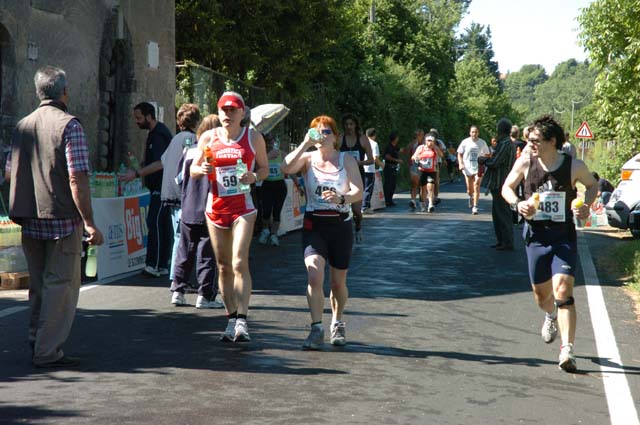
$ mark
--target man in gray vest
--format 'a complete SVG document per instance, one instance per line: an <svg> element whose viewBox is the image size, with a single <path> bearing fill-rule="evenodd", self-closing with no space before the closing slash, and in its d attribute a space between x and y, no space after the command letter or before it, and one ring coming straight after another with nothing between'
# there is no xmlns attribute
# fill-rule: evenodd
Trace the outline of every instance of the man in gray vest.
<svg viewBox="0 0 640 425"><path fill-rule="evenodd" d="M67 112L68 94L65 71L47 65L37 71L34 79L37 95L41 102L37 109L19 122L13 133L10 162L6 165L10 175L10 218L22 226L22 246L27 260L30 277L29 299L31 308L29 339L32 350L32 362L37 367L70 367L78 365L79 360L65 355L61 348L68 337L74 320L81 281L81 259L83 228L88 234L88 244L97 245L103 244L103 235L93 221L88 174L89 170L88 147L83 129L79 121Z"/></svg>

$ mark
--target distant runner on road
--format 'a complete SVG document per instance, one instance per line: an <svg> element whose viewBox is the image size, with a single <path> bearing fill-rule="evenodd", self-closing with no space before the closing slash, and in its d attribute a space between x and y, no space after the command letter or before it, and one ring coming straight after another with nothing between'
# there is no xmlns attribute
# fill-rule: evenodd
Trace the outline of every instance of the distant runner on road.
<svg viewBox="0 0 640 425"><path fill-rule="evenodd" d="M559 367L569 373L577 370L573 346L575 338L576 316L573 293L577 255L577 238L573 217L584 219L588 218L590 205L596 199L597 183L584 163L558 151L564 142L564 130L552 117L545 115L534 122L528 135L530 153L524 154L516 161L502 188L502 195L512 208L526 218L523 234L529 266L529 273L535 299L538 305L546 314L541 333L544 342L551 343L555 338L559 328L562 340L561 351L559 357ZM584 204L577 208L572 208L572 201L577 197L576 182L582 183L586 188ZM517 198L516 189L523 179L525 200ZM533 193L539 197L539 205L535 207Z"/></svg>
<svg viewBox="0 0 640 425"><path fill-rule="evenodd" d="M490 151L485 141L479 137L479 128L475 125L470 126L470 137L461 141L457 151L459 168L464 176L469 197L469 207L474 215L478 214L478 204L480 189L480 185L482 178L479 172L479 157L489 157Z"/></svg>

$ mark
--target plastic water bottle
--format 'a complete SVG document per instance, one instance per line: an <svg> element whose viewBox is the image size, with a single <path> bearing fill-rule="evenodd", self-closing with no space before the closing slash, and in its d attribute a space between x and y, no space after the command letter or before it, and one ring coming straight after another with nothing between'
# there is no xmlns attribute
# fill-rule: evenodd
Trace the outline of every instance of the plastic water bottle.
<svg viewBox="0 0 640 425"><path fill-rule="evenodd" d="M280 148L280 142L278 138L276 138L273 145L273 149L275 150L279 150Z"/></svg>
<svg viewBox="0 0 640 425"><path fill-rule="evenodd" d="M87 255L85 267L85 275L88 277L95 277L97 273L97 246L93 245L89 245L87 249Z"/></svg>
<svg viewBox="0 0 640 425"><path fill-rule="evenodd" d="M314 141L320 141L322 140L322 136L320 132L315 128L310 128L307 133L309 138Z"/></svg>
<svg viewBox="0 0 640 425"><path fill-rule="evenodd" d="M134 170L138 170L141 168L138 159L130 152L128 152L129 167Z"/></svg>
<svg viewBox="0 0 640 425"><path fill-rule="evenodd" d="M248 169L246 165L242 160L243 159L238 158L236 165L236 176L238 180L238 186L239 192L249 192L250 190L250 185L248 184L244 184L240 182L240 177L248 172Z"/></svg>

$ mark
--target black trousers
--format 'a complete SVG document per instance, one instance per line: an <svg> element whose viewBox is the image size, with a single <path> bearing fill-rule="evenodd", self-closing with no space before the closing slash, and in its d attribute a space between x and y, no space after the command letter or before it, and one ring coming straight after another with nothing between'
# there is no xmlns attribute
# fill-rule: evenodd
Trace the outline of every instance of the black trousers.
<svg viewBox="0 0 640 425"><path fill-rule="evenodd" d="M371 201L373 193L375 181L375 173L364 173L364 193L363 208L371 208Z"/></svg>
<svg viewBox="0 0 640 425"><path fill-rule="evenodd" d="M504 199L501 194L501 189L491 190L493 200L492 203L492 217L497 243L500 245L508 247L513 247L514 243L513 228L513 218L512 211L508 203Z"/></svg>
<svg viewBox="0 0 640 425"><path fill-rule="evenodd" d="M214 253L209 234L206 224L188 224L180 221L180 239L176 256L174 270L174 279L171 285L171 290L182 292L189 288L189 279L195 262L197 281L199 285L198 290L198 294L203 296L208 300L213 299L217 293L217 287L215 278L216 270L216 265Z"/></svg>
<svg viewBox="0 0 640 425"><path fill-rule="evenodd" d="M384 178L383 189L386 203L390 203L392 202L396 187L397 173L395 166L390 167L386 165L383 171Z"/></svg>
<svg viewBox="0 0 640 425"><path fill-rule="evenodd" d="M151 195L148 213L146 221L148 230L146 265L156 268L167 268L171 254L174 235L171 219L170 208L161 202L160 192L153 192Z"/></svg>

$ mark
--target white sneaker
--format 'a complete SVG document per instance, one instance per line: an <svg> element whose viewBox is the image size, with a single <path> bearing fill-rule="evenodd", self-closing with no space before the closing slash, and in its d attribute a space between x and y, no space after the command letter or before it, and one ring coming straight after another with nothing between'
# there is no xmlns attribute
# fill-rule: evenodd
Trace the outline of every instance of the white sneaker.
<svg viewBox="0 0 640 425"><path fill-rule="evenodd" d="M557 319L552 319L545 315L545 320L542 327L541 332L541 336L544 342L548 344L554 341L556 337L558 332L557 323Z"/></svg>
<svg viewBox="0 0 640 425"><path fill-rule="evenodd" d="M233 319L229 319L225 331L221 334L220 339L220 341L225 342L233 342L235 337L235 332L236 320L234 317Z"/></svg>
<svg viewBox="0 0 640 425"><path fill-rule="evenodd" d="M250 338L248 330L248 326L246 320L237 320L235 326L235 331L234 342L250 342Z"/></svg>
<svg viewBox="0 0 640 425"><path fill-rule="evenodd" d="M421 205L421 212L427 212L427 210L426 205L422 204L424 205Z"/></svg>
<svg viewBox="0 0 640 425"><path fill-rule="evenodd" d="M472 215L478 215L478 209L475 205L473 208L472 206Z"/></svg>
<svg viewBox="0 0 640 425"><path fill-rule="evenodd" d="M269 238L271 246L279 246L279 240L276 234L271 234L270 238Z"/></svg>
<svg viewBox="0 0 640 425"><path fill-rule="evenodd" d="M185 298L184 294L178 291L173 291L172 296L171 303L175 306L183 306L187 304Z"/></svg>
<svg viewBox="0 0 640 425"><path fill-rule="evenodd" d="M145 266L143 270L143 273L156 277L159 277L164 275L168 275L169 271L165 268L157 268L150 266Z"/></svg>
<svg viewBox="0 0 640 425"><path fill-rule="evenodd" d="M312 325L310 332L308 336L305 340L303 344L303 349L312 350L320 350L324 343L324 330L322 325Z"/></svg>
<svg viewBox="0 0 640 425"><path fill-rule="evenodd" d="M219 309L224 307L223 303L220 302L214 299L208 300L203 296L202 295L198 295L196 303L196 308L199 309Z"/></svg>
<svg viewBox="0 0 640 425"><path fill-rule="evenodd" d="M331 329L331 333L330 344L338 346L342 346L346 345L346 335L345 322L340 321L332 324Z"/></svg>
<svg viewBox="0 0 640 425"><path fill-rule="evenodd" d="M258 241L260 244L265 245L266 245L270 235L270 231L267 229L263 229L259 236Z"/></svg>
<svg viewBox="0 0 640 425"><path fill-rule="evenodd" d="M575 356L573 352L573 344L569 343L561 347L561 351L559 357L559 362L558 367L563 370L569 373L575 373L577 369Z"/></svg>

